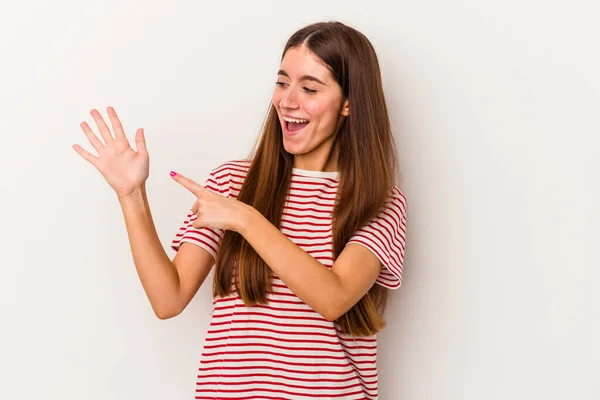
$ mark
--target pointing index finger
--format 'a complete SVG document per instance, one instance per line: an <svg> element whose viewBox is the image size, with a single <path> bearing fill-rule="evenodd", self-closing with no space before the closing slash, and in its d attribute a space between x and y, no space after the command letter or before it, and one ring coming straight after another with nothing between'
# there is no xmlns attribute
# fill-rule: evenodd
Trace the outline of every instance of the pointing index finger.
<svg viewBox="0 0 600 400"><path fill-rule="evenodd" d="M178 173L171 171L170 174L172 178L184 187L197 196L201 196L200 195L205 188L194 181Z"/></svg>

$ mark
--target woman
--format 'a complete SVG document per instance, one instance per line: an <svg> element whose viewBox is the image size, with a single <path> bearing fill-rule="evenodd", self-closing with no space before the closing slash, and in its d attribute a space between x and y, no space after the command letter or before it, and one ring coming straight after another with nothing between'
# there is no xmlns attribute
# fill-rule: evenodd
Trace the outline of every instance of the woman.
<svg viewBox="0 0 600 400"><path fill-rule="evenodd" d="M129 145L115 110L107 108L115 138L96 109L91 112L105 143L100 141L85 122L81 125L92 146L99 152L98 158L75 144L74 149L101 172L118 195L124 214L135 265L154 312L162 320L182 313L214 265L214 310L205 342L197 382L196 399L374 399L378 398L376 361L377 343L375 334L384 327L383 313L388 289L400 287L406 224L406 199L395 184L396 156L377 58L373 47L363 34L337 21L310 25L293 34L285 46L270 109L257 147L249 160L227 162L212 170L204 187L173 171L171 177L198 197L171 245L178 252L171 262L158 239L146 198L145 183L148 176L148 155L142 128L136 132L137 153Z"/></svg>

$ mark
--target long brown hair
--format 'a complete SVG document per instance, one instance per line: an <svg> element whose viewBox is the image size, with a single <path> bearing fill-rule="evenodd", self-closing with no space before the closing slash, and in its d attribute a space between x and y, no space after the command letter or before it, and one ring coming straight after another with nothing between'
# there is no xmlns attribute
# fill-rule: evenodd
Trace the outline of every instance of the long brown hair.
<svg viewBox="0 0 600 400"><path fill-rule="evenodd" d="M397 165L396 151L383 90L378 60L373 46L362 33L339 22L321 22L304 27L292 35L286 44L281 59L290 48L305 45L328 66L333 77L341 87L343 98L349 101L349 114L340 127L334 146L338 146L338 192L332 217L333 233L333 258L337 258L353 234L378 214L395 182ZM292 176L293 155L284 150L281 127L275 107L271 104L245 180L238 196L239 200L254 207L276 227L280 227L282 213ZM240 234L228 230L224 233L216 263L212 295L220 297L230 295L233 284L246 306L268 303L267 292L271 292L272 271L251 246ZM387 299L387 288L375 283L370 290L349 310L335 321L342 333L354 336L366 336L378 333L385 325L383 314Z"/></svg>

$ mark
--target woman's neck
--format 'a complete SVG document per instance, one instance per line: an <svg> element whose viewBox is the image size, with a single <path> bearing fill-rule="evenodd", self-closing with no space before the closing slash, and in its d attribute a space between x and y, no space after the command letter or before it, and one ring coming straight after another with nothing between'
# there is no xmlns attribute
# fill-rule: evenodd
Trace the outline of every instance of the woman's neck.
<svg viewBox="0 0 600 400"><path fill-rule="evenodd" d="M338 151L337 146L333 150L326 153L319 154L315 154L314 150L309 154L295 155L293 165L294 168L313 171L334 172L338 172Z"/></svg>

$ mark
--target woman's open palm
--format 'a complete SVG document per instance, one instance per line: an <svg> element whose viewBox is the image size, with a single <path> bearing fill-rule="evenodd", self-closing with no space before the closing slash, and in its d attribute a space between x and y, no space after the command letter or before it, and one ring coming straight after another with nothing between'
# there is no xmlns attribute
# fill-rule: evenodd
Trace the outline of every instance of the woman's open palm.
<svg viewBox="0 0 600 400"><path fill-rule="evenodd" d="M115 111L111 106L107 110L114 133L114 137L104 120L98 111L94 109L90 112L96 123L103 141L92 131L86 122L82 122L80 126L91 144L97 152L98 156L93 155L77 144L73 145L74 150L94 166L103 176L120 198L126 197L144 184L149 174L149 157L142 128L138 129L135 135L136 147L137 151L133 150L125 134L121 123Z"/></svg>

